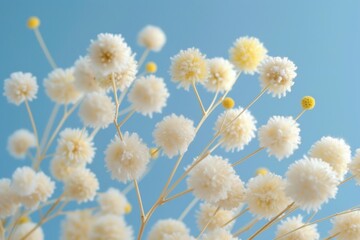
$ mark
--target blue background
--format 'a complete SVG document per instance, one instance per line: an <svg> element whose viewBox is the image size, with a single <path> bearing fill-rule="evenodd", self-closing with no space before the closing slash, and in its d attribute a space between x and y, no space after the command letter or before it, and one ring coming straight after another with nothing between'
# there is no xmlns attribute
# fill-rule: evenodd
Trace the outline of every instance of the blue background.
<svg viewBox="0 0 360 240"><path fill-rule="evenodd" d="M194 93L180 90L171 82L168 71L171 57L181 49L196 46L209 57L221 56L228 57L228 49L237 37L246 35L258 37L265 45L272 56L288 56L298 67L296 83L288 96L279 100L266 95L250 109L261 126L271 115L297 115L301 109L298 101L305 95L313 95L317 101L316 109L305 114L300 120L303 144L293 156L280 163L274 158L262 153L236 168L244 182L252 177L257 167L264 166L276 173L283 174L289 164L306 154L310 146L324 135L344 137L354 150L359 146L359 129L360 115L358 109L359 100L360 10L360 1L343 0L303 1L276 0L270 1L214 0L150 1L9 1L1 0L0 5L0 79L4 80L14 71L32 72L38 79L39 85L51 70L32 32L26 28L26 19L34 14L42 20L40 29L57 65L69 68L80 55L84 55L91 39L101 32L121 33L139 57L143 50L136 43L137 32L146 24L159 25L166 33L168 41L161 53L151 53L148 60L157 61L159 68L158 75L164 78L171 93L171 97L163 113L168 114L172 112L190 117L197 123L201 116ZM0 99L1 118L0 131L0 177L10 177L16 167L31 163L13 160L6 150L7 137L15 130L21 127L31 128L24 105L17 107L8 103L3 95ZM153 170L140 184L145 203L145 209L149 209L161 190L176 159L158 158ZM124 185L111 180L104 167L103 150L115 133L115 129L111 127L96 135L97 156L91 167L97 173L103 190L112 186L122 189ZM317 217L325 216L359 204L359 190L353 180L341 187L336 200L326 205ZM245 106L260 90L258 76L242 75L230 95L240 105ZM156 122L162 119L163 115L157 114L151 119L136 114L125 126L125 130L138 132L148 144L152 146L151 134ZM213 122L222 110L218 109L203 127L189 151L180 170L204 147L213 133ZM189 195L162 207L155 213L146 232L156 219L171 217L177 218L183 209L193 198ZM53 106L41 88L37 100L31 103L38 127L44 125ZM128 195L134 210L125 219L138 230L139 214L134 190ZM45 224L46 239L57 239L60 232L60 218ZM256 149L259 143L255 139L243 152L226 154L221 150L215 151L234 161ZM198 235L193 212L185 219L194 235ZM322 237L326 237L331 224L325 223L318 226ZM76 115L68 121L67 126L82 127ZM273 229L261 235L258 239L272 239L275 233ZM211 96L200 86L200 93L208 105ZM249 219L248 215L239 219L237 227ZM41 168L48 173L48 163ZM58 183L57 195L63 187ZM185 190L185 185L181 185L177 191ZM258 224L250 233L262 226ZM250 235L244 233L243 240Z"/></svg>

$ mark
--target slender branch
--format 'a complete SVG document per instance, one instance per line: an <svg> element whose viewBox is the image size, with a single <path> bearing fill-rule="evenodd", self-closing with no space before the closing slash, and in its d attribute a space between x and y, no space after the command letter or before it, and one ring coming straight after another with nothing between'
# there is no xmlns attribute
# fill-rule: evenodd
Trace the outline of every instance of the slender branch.
<svg viewBox="0 0 360 240"><path fill-rule="evenodd" d="M35 137L36 141L37 153L38 156L40 153L40 147L38 133L35 121L29 104L27 100L25 98L25 104L29 117L32 127Z"/></svg>
<svg viewBox="0 0 360 240"><path fill-rule="evenodd" d="M265 147L261 147L259 148L253 152L244 157L232 164L233 168L234 167L242 163L248 159L255 155L264 149L265 149Z"/></svg>
<svg viewBox="0 0 360 240"><path fill-rule="evenodd" d="M35 28L34 31L36 37L39 44L45 55L45 56L47 59L52 68L55 69L57 68L57 66L48 49L38 28Z"/></svg>
<svg viewBox="0 0 360 240"><path fill-rule="evenodd" d="M237 237L241 235L243 233L251 229L254 225L260 221L260 219L258 218L254 218L253 220L248 223L248 224L241 228L232 235L236 237Z"/></svg>
<svg viewBox="0 0 360 240"><path fill-rule="evenodd" d="M205 226L204 226L199 234L196 239L198 240L206 230L209 225L220 209L220 207L217 207L217 208L213 214L209 219Z"/></svg>
<svg viewBox="0 0 360 240"><path fill-rule="evenodd" d="M247 208L241 211L236 215L224 224L223 225L222 227L225 227L226 226L235 220L240 217L247 212L248 212L249 208Z"/></svg>
<svg viewBox="0 0 360 240"><path fill-rule="evenodd" d="M341 234L341 232L337 232L339 233L336 233L324 239L325 240L329 240L334 238Z"/></svg>
<svg viewBox="0 0 360 240"><path fill-rule="evenodd" d="M145 60L150 52L150 49L145 49L145 50L140 58L138 62L138 69L140 69L142 65L145 61Z"/></svg>
<svg viewBox="0 0 360 240"><path fill-rule="evenodd" d="M141 215L141 221L144 222L145 214L142 201L141 195L137 180L135 178L134 180L134 186L136 190L137 196L137 197L139 204Z"/></svg>
<svg viewBox="0 0 360 240"><path fill-rule="evenodd" d="M203 104L200 96L196 87L196 85L194 81L192 83L192 87L196 96L202 111L202 114L205 115L206 115L207 112L206 111Z"/></svg>
<svg viewBox="0 0 360 240"><path fill-rule="evenodd" d="M178 219L179 221L183 221L184 219L191 210L199 201L199 199L198 198L194 198L190 203L183 211L179 217Z"/></svg>
<svg viewBox="0 0 360 240"><path fill-rule="evenodd" d="M294 119L294 121L297 121L306 111L306 109L303 109Z"/></svg>
<svg viewBox="0 0 360 240"><path fill-rule="evenodd" d="M135 112L135 110L131 110L126 116L118 125L120 127L122 127L130 118Z"/></svg>
<svg viewBox="0 0 360 240"><path fill-rule="evenodd" d="M43 148L49 136L50 132L52 128L58 112L60 107L60 105L59 104L55 104L51 113L48 121L41 139L40 146L41 150Z"/></svg>
<svg viewBox="0 0 360 240"><path fill-rule="evenodd" d="M174 196L164 199L161 203L162 204L166 203L182 196L193 191L193 189L188 189L184 191L174 195Z"/></svg>

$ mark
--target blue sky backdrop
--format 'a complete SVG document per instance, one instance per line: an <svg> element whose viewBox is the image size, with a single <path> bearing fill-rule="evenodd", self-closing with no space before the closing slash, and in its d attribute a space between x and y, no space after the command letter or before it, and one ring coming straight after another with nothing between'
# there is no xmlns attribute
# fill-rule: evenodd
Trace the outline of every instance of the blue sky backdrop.
<svg viewBox="0 0 360 240"><path fill-rule="evenodd" d="M162 114L155 114L152 119L136 114L125 126L125 130L138 132L149 145L153 146L151 134L155 124L167 114L174 112L192 118L196 124L202 116L193 93L176 89L169 76L170 57L182 49L195 46L209 57L228 57L228 50L235 39L241 36L256 36L263 42L272 56L288 56L298 67L296 82L291 93L286 98L276 99L267 94L250 109L258 121L258 126L265 124L271 115L297 115L301 109L298 101L305 95L313 95L317 102L316 109L307 113L300 119L302 140L302 145L292 157L280 162L262 152L236 168L244 182L252 177L257 167L263 166L278 174L283 174L291 163L305 155L312 144L325 135L345 138L354 150L360 146L359 139L360 131L358 125L360 121L358 106L360 98L359 58L360 52L360 1L351 0L291 1L286 0L260 1L226 0L222 1L208 0L154 1L97 1L93 0L83 1L2 1L0 3L0 78L2 82L14 71L32 72L38 78L39 86L51 70L32 32L26 28L27 17L35 15L41 19L41 32L57 64L64 68L71 67L78 57L85 54L91 39L104 32L121 33L139 58L143 50L136 44L137 32L147 24L159 25L166 33L168 42L160 53L151 53L148 59L157 62L159 69L157 75L164 78L172 96ZM6 150L7 137L18 128L31 128L24 105L17 107L8 103L3 95L0 99L1 118L0 131L0 177L10 177L16 167L30 164L29 161L18 161L11 158ZM140 184L147 211L160 192L176 160L162 157L156 160L154 169ZM110 127L96 135L97 155L90 168L97 172L103 191L110 186L122 189L124 185L112 180L104 167L104 149L115 134L115 127ZM360 204L360 189L351 181L340 187L337 199L324 206L318 217L325 216ZM260 91L258 76L242 75L230 94L236 101L237 105L244 106ZM213 124L217 115L223 111L219 108L203 127L185 158L181 170L199 153L213 134ZM41 133L53 106L41 88L37 100L31 103L37 124ZM193 196L189 195L160 208L155 214L146 230L158 219L179 216L182 210L191 200ZM139 214L134 191L128 196L133 205L133 212L125 218L137 230L139 226ZM60 218L45 224L46 239L57 239L60 232ZM215 152L235 161L259 147L255 139L244 151L233 153ZM185 220L194 235L198 234L193 211ZM322 237L327 237L331 224L325 223L318 226ZM207 105L210 101L211 95L200 86L200 93ZM82 127L76 115L68 121L67 126ZM274 228L261 235L258 239L273 239ZM251 215L246 215L239 220L236 228L242 225ZM241 237L245 239L265 222L263 222ZM41 168L48 173L48 161ZM185 190L185 183L176 188L180 191ZM59 183L56 195L63 188ZM90 203L81 207L94 205Z"/></svg>

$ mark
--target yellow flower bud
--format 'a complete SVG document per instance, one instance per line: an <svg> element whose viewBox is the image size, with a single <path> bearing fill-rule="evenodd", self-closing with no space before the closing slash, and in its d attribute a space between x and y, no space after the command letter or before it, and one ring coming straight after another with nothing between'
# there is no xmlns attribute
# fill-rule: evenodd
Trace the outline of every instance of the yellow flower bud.
<svg viewBox="0 0 360 240"><path fill-rule="evenodd" d="M125 213L128 214L132 211L132 207L130 203L127 203L125 206Z"/></svg>
<svg viewBox="0 0 360 240"><path fill-rule="evenodd" d="M235 103L235 102L232 98L228 97L226 98L222 101L222 104L225 109L230 109L234 107Z"/></svg>
<svg viewBox="0 0 360 240"><path fill-rule="evenodd" d="M21 216L18 221L18 224L23 224L31 221L31 220L28 216L24 215L25 216Z"/></svg>
<svg viewBox="0 0 360 240"><path fill-rule="evenodd" d="M151 148L150 151L151 158L155 159L158 158L159 154L159 149L157 148Z"/></svg>
<svg viewBox="0 0 360 240"><path fill-rule="evenodd" d="M155 62L148 62L146 65L146 71L149 73L155 73L157 70L157 66Z"/></svg>
<svg viewBox="0 0 360 240"><path fill-rule="evenodd" d="M315 107L315 103L316 103L314 98L310 96L306 96L302 98L301 104L303 109L306 110L310 110L314 108Z"/></svg>
<svg viewBox="0 0 360 240"><path fill-rule="evenodd" d="M256 170L256 174L257 176L260 175L265 175L269 173L268 169L264 168L259 168Z"/></svg>
<svg viewBox="0 0 360 240"><path fill-rule="evenodd" d="M39 27L40 25L40 19L38 17L32 16L34 17L30 17L27 22L27 27L30 29L35 29Z"/></svg>

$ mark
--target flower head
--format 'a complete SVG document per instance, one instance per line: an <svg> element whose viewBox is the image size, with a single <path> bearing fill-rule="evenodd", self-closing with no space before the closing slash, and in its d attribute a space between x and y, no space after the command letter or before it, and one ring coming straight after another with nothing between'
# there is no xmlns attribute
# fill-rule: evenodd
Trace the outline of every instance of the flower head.
<svg viewBox="0 0 360 240"><path fill-rule="evenodd" d="M101 89L97 80L96 79L96 74L93 68L92 67L90 60L88 56L84 57L80 57L75 63L74 72L73 74L75 79L74 82L75 87L80 91L87 93L96 92L101 90Z"/></svg>
<svg viewBox="0 0 360 240"><path fill-rule="evenodd" d="M265 175L269 173L269 170L265 168L258 168L256 171L256 176L259 175Z"/></svg>
<svg viewBox="0 0 360 240"><path fill-rule="evenodd" d="M20 159L24 159L29 149L36 146L36 138L34 134L26 129L19 129L14 132L8 139L8 143L7 147L10 154L14 157Z"/></svg>
<svg viewBox="0 0 360 240"><path fill-rule="evenodd" d="M50 168L52 175L54 178L60 181L63 181L68 178L75 169L80 168L84 168L86 164L85 162L82 163L78 165L74 165L70 164L67 158L62 156L55 156L51 161Z"/></svg>
<svg viewBox="0 0 360 240"><path fill-rule="evenodd" d="M36 179L36 173L32 168L28 167L18 167L14 172L12 176L12 181L11 186L13 191L20 196L24 196L32 194L36 189L38 183Z"/></svg>
<svg viewBox="0 0 360 240"><path fill-rule="evenodd" d="M214 205L218 206L224 209L231 210L239 208L244 202L245 201L246 191L244 184L241 180L240 177L236 176L237 177L232 178L230 184L230 188L229 190L226 198L221 200L217 201Z"/></svg>
<svg viewBox="0 0 360 240"><path fill-rule="evenodd" d="M29 222L18 225L17 227L14 231L12 235L12 239L16 240L20 240L24 239L25 236L37 226L37 224L32 222ZM44 235L43 231L41 227L37 227L27 238L26 236L26 240L42 240L44 239Z"/></svg>
<svg viewBox="0 0 360 240"><path fill-rule="evenodd" d="M27 22L27 27L30 29L35 29L39 27L40 25L40 19L38 17L34 16L33 16L29 18Z"/></svg>
<svg viewBox="0 0 360 240"><path fill-rule="evenodd" d="M222 102L223 107L226 109L232 109L234 106L235 105L235 101L231 98L230 97L226 97Z"/></svg>
<svg viewBox="0 0 360 240"><path fill-rule="evenodd" d="M138 37L138 44L148 49L156 52L160 51L165 44L166 42L166 36L162 29L156 26L148 25L145 27L139 32Z"/></svg>
<svg viewBox="0 0 360 240"><path fill-rule="evenodd" d="M360 186L360 148L356 150L356 153L351 162L349 165L349 168L351 172L355 177L358 186L359 184Z"/></svg>
<svg viewBox="0 0 360 240"><path fill-rule="evenodd" d="M95 219L90 210L79 210L77 211L73 211L66 214L66 218L65 219L62 223L62 238L60 239L66 239L87 240L89 239L89 235L93 225Z"/></svg>
<svg viewBox="0 0 360 240"><path fill-rule="evenodd" d="M102 213L106 214L123 215L126 213L126 209L129 203L128 202L124 194L122 193L118 190L114 188L109 188L106 192L98 194L98 196L97 200L99 204Z"/></svg>
<svg viewBox="0 0 360 240"><path fill-rule="evenodd" d="M2 178L4 179L0 179L0 219L4 219L15 214L18 209L20 205L19 200L17 193L12 190L11 183L10 179L8 179Z"/></svg>
<svg viewBox="0 0 360 240"><path fill-rule="evenodd" d="M333 227L331 230L331 234L338 234L335 239L342 240L355 240L360 239L360 211L355 211L349 213L343 214L335 217L332 221Z"/></svg>
<svg viewBox="0 0 360 240"><path fill-rule="evenodd" d="M189 231L188 229L182 221L171 219L166 219L164 220L160 220L154 225L150 231L147 239L150 240L166 240L173 235L177 234L184 235L189 235Z"/></svg>
<svg viewBox="0 0 360 240"><path fill-rule="evenodd" d="M122 217L109 214L110 215L103 215L96 218L91 230L89 240L102 240L106 239L129 240L134 238L133 235L133 229L129 226L127 226L123 218Z"/></svg>
<svg viewBox="0 0 360 240"><path fill-rule="evenodd" d="M205 233L201 240L221 240L238 240L238 238L234 237L230 232L222 228L218 228L218 229Z"/></svg>
<svg viewBox="0 0 360 240"><path fill-rule="evenodd" d="M223 92L231 90L232 87L236 80L236 73L234 69L234 67L228 60L221 58L215 58L208 60L209 71L209 75L207 80L204 84L207 90L211 91L212 92L217 92L215 91Z"/></svg>
<svg viewBox="0 0 360 240"><path fill-rule="evenodd" d="M234 212L230 210L221 209L221 207L216 213L217 207L215 206L210 204L204 203L200 205L200 209L197 213L197 221L198 227L201 231L206 225L208 230L213 230L219 228L220 228L234 217ZM227 230L231 228L233 224L227 224L226 226ZM210 224L209 222L210 219Z"/></svg>
<svg viewBox="0 0 360 240"><path fill-rule="evenodd" d="M314 108L316 103L315 99L313 97L309 96L306 96L302 98L301 103L303 109L306 110L310 110Z"/></svg>
<svg viewBox="0 0 360 240"><path fill-rule="evenodd" d="M301 215L297 215L299 216L289 217L282 221L278 227L277 228L276 234L276 238L279 237L284 240L319 240L320 236L318 232L315 224L310 225L306 227L300 229L290 234L286 235L289 232L303 226L305 224ZM287 236L282 237L280 237L284 235L285 235Z"/></svg>
<svg viewBox="0 0 360 240"><path fill-rule="evenodd" d="M38 91L38 87L36 79L31 73L15 72L10 75L10 78L5 80L4 83L4 94L7 98L8 102L18 105L25 101L31 101L35 99Z"/></svg>
<svg viewBox="0 0 360 240"><path fill-rule="evenodd" d="M149 62L145 65L147 66L145 67L147 72L150 73L155 73L157 70L157 64L154 62Z"/></svg>

